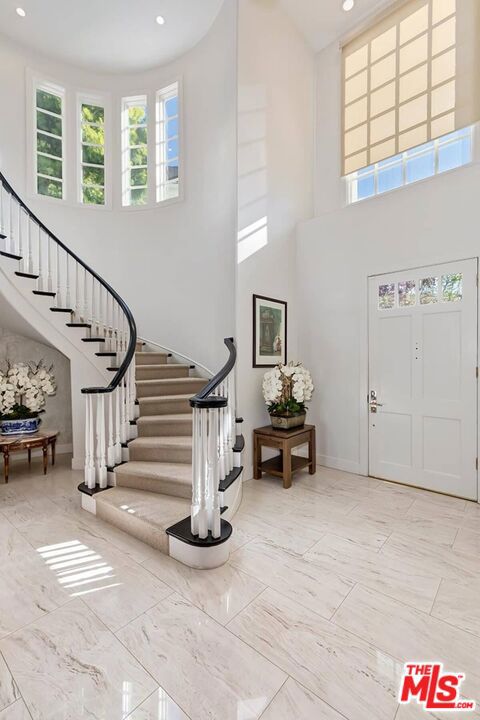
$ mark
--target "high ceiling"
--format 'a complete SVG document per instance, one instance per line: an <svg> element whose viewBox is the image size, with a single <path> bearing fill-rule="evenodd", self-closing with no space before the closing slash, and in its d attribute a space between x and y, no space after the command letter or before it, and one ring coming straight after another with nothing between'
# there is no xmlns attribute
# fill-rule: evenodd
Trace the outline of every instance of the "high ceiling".
<svg viewBox="0 0 480 720"><path fill-rule="evenodd" d="M117 73L143 70L158 66L179 56L195 45L209 30L223 4L222 0L0 0L0 30L9 37L54 59L102 72ZM15 13L18 6L25 10L26 15L23 19ZM155 18L160 15L165 18L165 25L158 25Z"/></svg>
<svg viewBox="0 0 480 720"><path fill-rule="evenodd" d="M342 0L279 0L290 16L309 42L313 49L317 52L338 38L340 38L351 31L360 23L369 16L391 4L393 0L355 0L354 8L346 13L342 8Z"/></svg>
<svg viewBox="0 0 480 720"><path fill-rule="evenodd" d="M11 38L54 59L100 72L112 73L133 72L153 68L180 56L196 44L210 29L224 1L217 0L0 0L0 31ZM316 52L351 30L366 17L389 4L393 0L355 0L355 6L349 13L342 10L342 0L257 0L257 2L280 3L288 13ZM15 13L19 5L25 10L26 16L22 18ZM160 15L165 18L165 25L158 25L155 18Z"/></svg>

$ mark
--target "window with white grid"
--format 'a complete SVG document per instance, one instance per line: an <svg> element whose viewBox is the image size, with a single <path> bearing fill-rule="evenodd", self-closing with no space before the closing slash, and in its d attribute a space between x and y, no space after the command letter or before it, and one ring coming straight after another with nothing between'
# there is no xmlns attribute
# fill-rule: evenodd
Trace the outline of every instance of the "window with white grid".
<svg viewBox="0 0 480 720"><path fill-rule="evenodd" d="M175 83L158 91L156 97L156 124L157 128L156 135L156 169L157 173L156 192L157 203L177 198L180 194L180 154L181 150L180 143L180 113L179 82Z"/></svg>
<svg viewBox="0 0 480 720"><path fill-rule="evenodd" d="M78 107L80 135L80 202L89 205L105 205L105 106L100 100L93 98L80 98Z"/></svg>
<svg viewBox="0 0 480 720"><path fill-rule="evenodd" d="M63 89L48 83L35 83L34 89L35 135L36 142L35 161L35 186L37 194L58 199L65 199L64 181L65 175L64 149L65 127L65 93Z"/></svg>
<svg viewBox="0 0 480 720"><path fill-rule="evenodd" d="M148 126L147 95L142 95L134 97L123 98L122 103L122 205L127 206L142 206L148 204Z"/></svg>

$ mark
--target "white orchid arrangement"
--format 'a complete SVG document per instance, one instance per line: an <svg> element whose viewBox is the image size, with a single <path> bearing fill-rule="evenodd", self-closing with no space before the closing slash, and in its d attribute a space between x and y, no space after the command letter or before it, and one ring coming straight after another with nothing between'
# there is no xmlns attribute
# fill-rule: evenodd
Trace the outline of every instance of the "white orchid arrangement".
<svg viewBox="0 0 480 720"><path fill-rule="evenodd" d="M310 372L300 363L291 362L285 365L281 364L265 373L263 381L263 395L270 414L277 415L286 415L306 411L306 402L310 401L313 393L314 387Z"/></svg>
<svg viewBox="0 0 480 720"><path fill-rule="evenodd" d="M55 379L52 372L53 367L47 368L42 361L38 363L29 365L21 362L13 364L7 363L5 371L0 369L0 419L24 419L36 416L44 408L47 396L55 395L56 390Z"/></svg>

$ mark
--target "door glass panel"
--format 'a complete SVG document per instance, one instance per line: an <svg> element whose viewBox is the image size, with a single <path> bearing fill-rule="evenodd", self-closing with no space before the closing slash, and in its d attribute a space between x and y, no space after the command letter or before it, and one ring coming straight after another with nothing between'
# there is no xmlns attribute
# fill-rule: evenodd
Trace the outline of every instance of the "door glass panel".
<svg viewBox="0 0 480 720"><path fill-rule="evenodd" d="M425 305L435 303L438 301L438 278L426 278L421 280L420 287L420 304Z"/></svg>
<svg viewBox="0 0 480 720"><path fill-rule="evenodd" d="M416 301L416 286L415 281L405 281L398 284L399 302L399 307L406 307L410 306L415 305Z"/></svg>
<svg viewBox="0 0 480 720"><path fill-rule="evenodd" d="M395 305L395 284L388 284L379 286L379 309L392 309Z"/></svg>
<svg viewBox="0 0 480 720"><path fill-rule="evenodd" d="M460 272L456 274L442 275L442 287L443 301L448 302L455 302L461 300L463 296L463 276Z"/></svg>

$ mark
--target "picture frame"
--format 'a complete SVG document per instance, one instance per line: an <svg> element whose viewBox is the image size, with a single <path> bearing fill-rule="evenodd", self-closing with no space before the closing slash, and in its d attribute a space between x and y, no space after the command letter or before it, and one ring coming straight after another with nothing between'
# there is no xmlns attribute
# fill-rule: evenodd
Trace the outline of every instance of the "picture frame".
<svg viewBox="0 0 480 720"><path fill-rule="evenodd" d="M281 363L286 364L287 360L287 302L280 300L254 294L253 299L253 368L269 368Z"/></svg>

